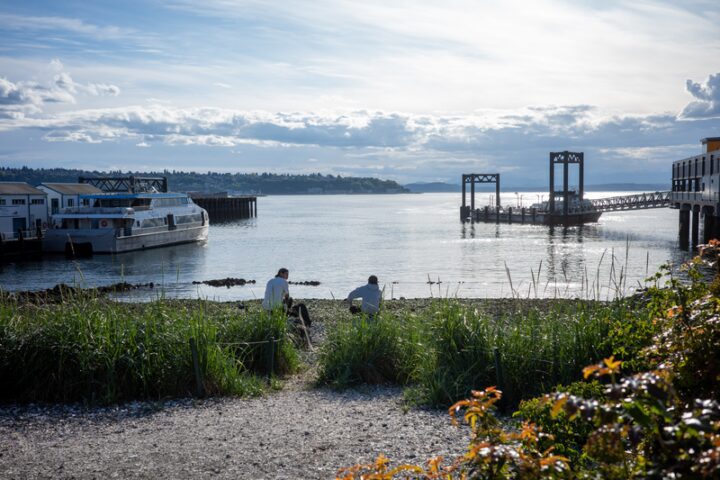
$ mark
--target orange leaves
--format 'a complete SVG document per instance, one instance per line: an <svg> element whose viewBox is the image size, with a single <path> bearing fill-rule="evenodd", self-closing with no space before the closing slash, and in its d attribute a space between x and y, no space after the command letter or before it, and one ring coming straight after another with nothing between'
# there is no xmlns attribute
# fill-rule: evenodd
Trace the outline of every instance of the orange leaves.
<svg viewBox="0 0 720 480"><path fill-rule="evenodd" d="M495 403L499 401L502 396L502 392L493 386L481 391L471 391L473 398L460 401L457 402L448 409L452 424L458 426L456 415L461 409L465 408L466 410L464 417L465 422L469 424L474 431L475 429L477 420L486 416Z"/></svg>
<svg viewBox="0 0 720 480"><path fill-rule="evenodd" d="M374 463L356 465L352 467L341 469L336 477L336 480L391 480L395 478L416 478L435 479L450 478L447 471L444 471L440 466L443 458L441 456L435 457L427 462L429 468L425 469L417 465L403 464L391 469L389 467L390 461L385 455L379 454ZM407 474L415 474L410 476Z"/></svg>
<svg viewBox="0 0 720 480"><path fill-rule="evenodd" d="M583 377L586 379L592 375L599 377L606 375L614 375L620 372L621 361L614 359L614 355L605 359L600 363L588 366L583 369Z"/></svg>

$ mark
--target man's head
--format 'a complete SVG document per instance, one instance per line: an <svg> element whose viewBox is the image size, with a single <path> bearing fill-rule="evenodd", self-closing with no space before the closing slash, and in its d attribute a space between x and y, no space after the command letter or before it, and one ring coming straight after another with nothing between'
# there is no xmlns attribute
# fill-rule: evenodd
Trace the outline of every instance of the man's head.
<svg viewBox="0 0 720 480"><path fill-rule="evenodd" d="M373 275L371 275L370 277L369 275L368 282L370 284L376 285L378 284L378 280L377 276Z"/></svg>
<svg viewBox="0 0 720 480"><path fill-rule="evenodd" d="M289 277L289 270L286 268L280 268L277 273L276 277L280 277L286 279Z"/></svg>

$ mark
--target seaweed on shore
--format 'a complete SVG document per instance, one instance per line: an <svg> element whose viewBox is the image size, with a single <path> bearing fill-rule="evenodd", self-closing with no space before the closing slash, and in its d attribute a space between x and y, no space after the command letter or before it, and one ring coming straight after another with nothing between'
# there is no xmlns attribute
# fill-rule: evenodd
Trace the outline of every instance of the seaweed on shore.
<svg viewBox="0 0 720 480"><path fill-rule="evenodd" d="M119 282L105 286L90 288L73 287L63 283L58 284L51 288L37 291L20 291L9 294L21 301L36 302L42 301L47 302L54 302L61 301L70 295L76 295L80 293L99 294L122 292L144 288L154 289L154 282L133 284L126 282Z"/></svg>
<svg viewBox="0 0 720 480"><path fill-rule="evenodd" d="M229 277L222 279L217 279L201 281L193 281L192 284L204 284L215 287L225 287L229 288L233 286L243 286L247 284L254 284L257 282L254 280L247 280L243 278L236 278Z"/></svg>

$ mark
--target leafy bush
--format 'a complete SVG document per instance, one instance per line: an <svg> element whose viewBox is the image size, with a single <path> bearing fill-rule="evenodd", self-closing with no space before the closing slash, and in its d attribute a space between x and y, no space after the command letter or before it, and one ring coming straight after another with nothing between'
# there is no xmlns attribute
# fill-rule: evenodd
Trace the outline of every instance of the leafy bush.
<svg viewBox="0 0 720 480"><path fill-rule="evenodd" d="M589 462L581 462L557 453L554 446L545 449L546 442L552 442L556 439L534 423L526 422L519 428L502 428L493 411L502 394L493 387L474 393L471 398L458 402L449 409L452 421L462 412L464 421L470 426L470 441L466 453L443 467L441 456L429 460L427 469L417 465L403 465L391 468L388 459L381 455L375 463L341 469L337 477L344 480L405 478L456 479L474 478L493 479L534 479L583 478L624 479L633 478L717 478L720 474L720 402L696 399L691 405L683 404L675 393L667 372L646 372L616 381L621 363L609 357L600 364L586 367L585 376L611 376L611 382L605 389L606 400L584 398L568 393L556 393L544 397L552 417L566 416L564 421L577 421L580 428L589 428L589 433L582 451Z"/></svg>
<svg viewBox="0 0 720 480"><path fill-rule="evenodd" d="M535 424L544 435L539 438L540 449L545 450L552 448L554 453L567 457L572 463L580 463L582 455L582 449L592 431L592 426L576 418L572 418L564 412L560 412L553 415L552 408L543 396L527 400L521 402L513 417ZM604 387L598 381L588 382L581 381L565 386L560 385L555 388L556 393L563 393L586 399L596 398L600 400L604 399Z"/></svg>

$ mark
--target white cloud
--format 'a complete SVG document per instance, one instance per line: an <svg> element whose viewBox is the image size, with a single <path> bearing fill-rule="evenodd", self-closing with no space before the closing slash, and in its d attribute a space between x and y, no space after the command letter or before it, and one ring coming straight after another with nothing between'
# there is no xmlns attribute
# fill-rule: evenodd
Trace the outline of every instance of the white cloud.
<svg viewBox="0 0 720 480"><path fill-rule="evenodd" d="M27 81L13 82L4 77L0 77L0 117L21 119L28 115L40 114L46 104L75 104L79 93L95 96L116 96L120 94L120 90L118 86L101 83L82 84L74 81L68 73L63 71L64 67L59 60L55 59L50 62L50 69L56 72L50 81L43 85L34 81Z"/></svg>
<svg viewBox="0 0 720 480"><path fill-rule="evenodd" d="M720 117L720 72L710 76L702 83L698 83L691 80L686 80L686 90L697 100L688 104L682 111L681 116L685 118L697 118Z"/></svg>
<svg viewBox="0 0 720 480"><path fill-rule="evenodd" d="M30 16L10 14L0 14L0 23L5 29L20 30L51 31L66 31L102 39L113 38L123 38L131 35L135 32L130 29L121 28L113 26L103 26L92 24L76 18L43 16Z"/></svg>

